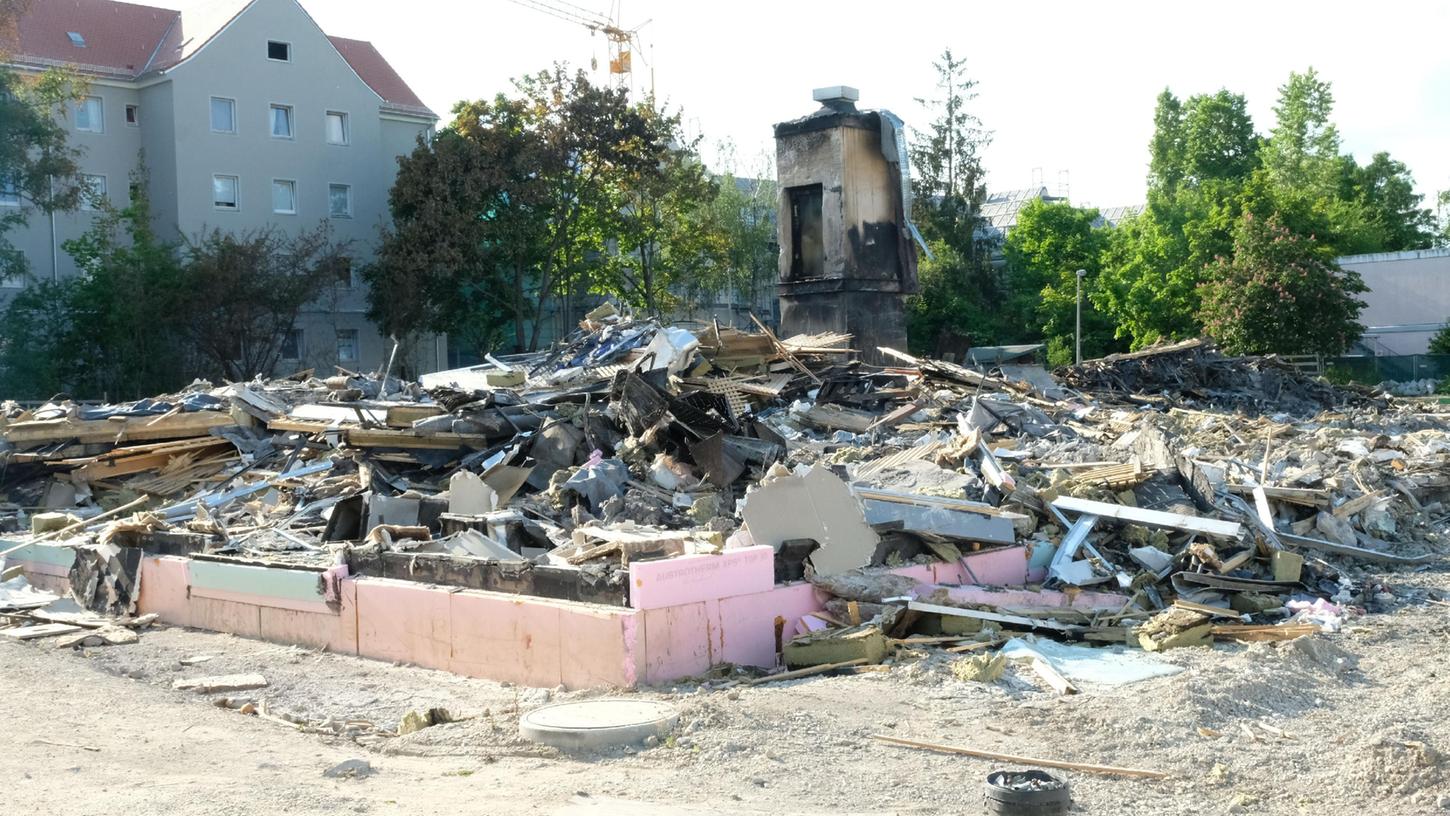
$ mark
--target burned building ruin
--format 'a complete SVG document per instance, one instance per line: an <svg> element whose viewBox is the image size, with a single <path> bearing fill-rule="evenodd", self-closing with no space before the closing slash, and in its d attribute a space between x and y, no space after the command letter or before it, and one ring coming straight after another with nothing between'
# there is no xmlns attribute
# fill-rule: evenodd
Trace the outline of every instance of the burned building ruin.
<svg viewBox="0 0 1450 816"><path fill-rule="evenodd" d="M888 111L857 110L858 90L849 86L817 89L812 96L823 106L809 116L775 125L780 196L779 239L781 249L779 270L780 330L783 336L834 332L852 334L865 362L881 362L878 346L906 349L905 297L917 288L916 233L910 222L910 185L903 123Z"/></svg>

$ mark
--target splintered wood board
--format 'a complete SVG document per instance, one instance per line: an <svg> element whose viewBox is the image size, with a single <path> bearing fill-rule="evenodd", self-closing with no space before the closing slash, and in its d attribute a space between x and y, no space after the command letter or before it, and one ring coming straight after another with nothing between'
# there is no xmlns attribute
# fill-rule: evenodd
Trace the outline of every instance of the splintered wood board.
<svg viewBox="0 0 1450 816"><path fill-rule="evenodd" d="M82 627L67 624L55 623L47 623L16 627L0 630L0 635L17 640L27 640L69 634L82 631Z"/></svg>

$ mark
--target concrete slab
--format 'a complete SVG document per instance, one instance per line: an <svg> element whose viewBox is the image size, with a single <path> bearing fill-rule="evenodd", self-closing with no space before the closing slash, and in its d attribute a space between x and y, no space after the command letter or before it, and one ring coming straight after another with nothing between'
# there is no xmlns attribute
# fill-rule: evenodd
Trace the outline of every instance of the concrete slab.
<svg viewBox="0 0 1450 816"><path fill-rule="evenodd" d="M679 713L672 707L660 702L628 699L605 699L549 705L524 714L520 719L520 733L525 739L567 750L587 751L642 742L650 736L665 737L678 723Z"/></svg>

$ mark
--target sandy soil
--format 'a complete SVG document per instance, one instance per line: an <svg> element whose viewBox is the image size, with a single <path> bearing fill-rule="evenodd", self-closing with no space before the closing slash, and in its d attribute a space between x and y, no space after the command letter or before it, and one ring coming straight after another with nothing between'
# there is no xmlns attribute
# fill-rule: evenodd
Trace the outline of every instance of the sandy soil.
<svg viewBox="0 0 1450 816"><path fill-rule="evenodd" d="M1070 773L1076 814L1450 814L1450 666L1450 572L1386 575L1394 600L1388 611L1355 620L1344 632L1287 643L1177 650L1167 657L1187 670L1175 676L1061 698L1017 673L992 686L955 680L943 658L904 663L884 672L724 690L689 684L637 693L676 704L683 714L678 734L656 747L570 757L517 740L517 713L552 699L579 699L606 693L523 689L436 672L183 629L155 629L131 646L60 652L43 642L0 643L0 769L6 781L5 810L16 813L276 814L393 813L405 814L698 814L981 813L981 783L995 763L888 746L870 739L878 733L1019 754L1157 769L1173 774L1167 781L1140 781ZM347 737L304 732L214 705L215 696L172 691L176 678L246 671L267 676L268 689L225 695L266 705L268 712L316 721L365 719L391 729L410 708L441 706L471 719L400 737ZM324 779L322 771L354 757L367 760L375 772L364 779Z"/></svg>

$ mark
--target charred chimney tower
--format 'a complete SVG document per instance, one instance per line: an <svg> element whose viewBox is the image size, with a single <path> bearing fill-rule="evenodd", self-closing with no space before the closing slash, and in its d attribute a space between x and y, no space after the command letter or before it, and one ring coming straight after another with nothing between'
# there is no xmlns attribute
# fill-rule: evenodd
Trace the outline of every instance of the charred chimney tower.
<svg viewBox="0 0 1450 816"><path fill-rule="evenodd" d="M822 107L808 116L775 125L779 187L779 286L782 337L802 333L842 332L854 335L853 345L867 362L881 362L878 345L906 350L904 296L916 292L916 233L910 222L910 192L903 122L888 111L858 111L859 91L846 85L817 89L813 97Z"/></svg>

